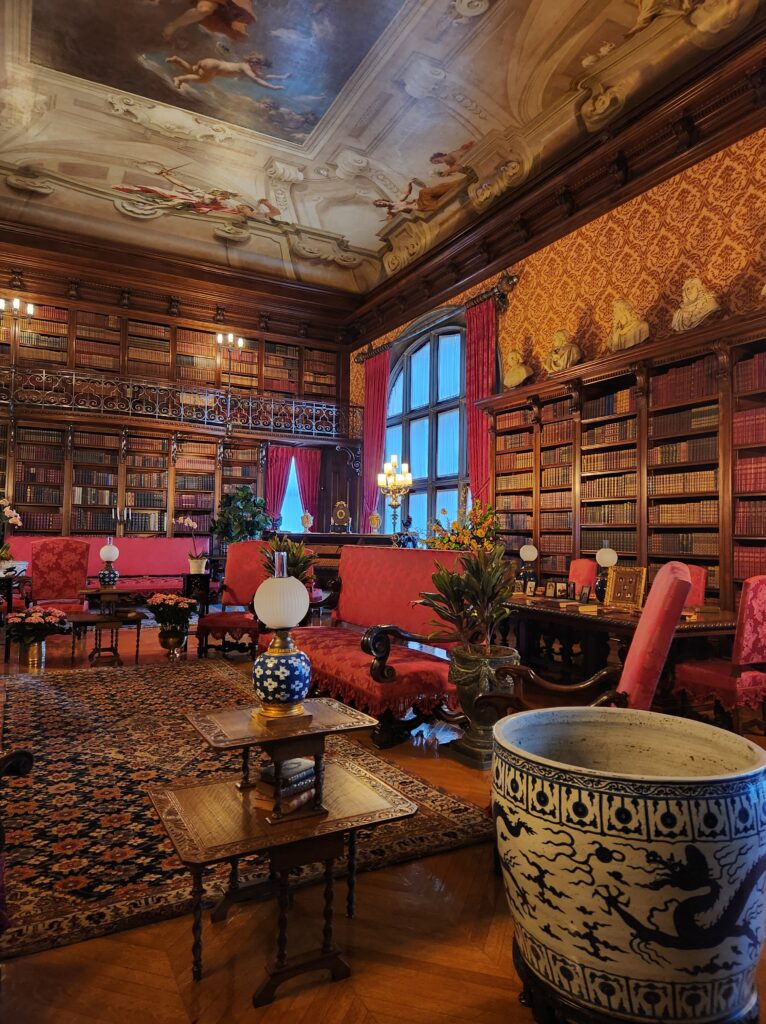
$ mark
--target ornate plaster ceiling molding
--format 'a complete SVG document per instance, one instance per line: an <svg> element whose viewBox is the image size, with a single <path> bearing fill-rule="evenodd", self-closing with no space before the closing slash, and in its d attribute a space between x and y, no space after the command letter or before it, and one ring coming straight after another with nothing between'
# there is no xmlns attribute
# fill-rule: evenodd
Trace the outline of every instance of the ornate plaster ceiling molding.
<svg viewBox="0 0 766 1024"><path fill-rule="evenodd" d="M155 132L166 138L188 141L211 142L226 142L234 139L234 134L224 123L192 114L184 110L121 93L112 93L106 97L106 111L117 117L139 125L150 132Z"/></svg>
<svg viewBox="0 0 766 1024"><path fill-rule="evenodd" d="M399 223L393 222L387 238L390 249L384 254L383 259L384 268L389 276L394 275L424 254L433 243L436 233L435 228L428 222L422 219L410 220L403 220Z"/></svg>
<svg viewBox="0 0 766 1024"><path fill-rule="evenodd" d="M44 173L40 173L37 169L31 167L27 168L19 168L18 173L10 173L5 176L5 183L14 191L42 197L49 196L55 192L55 186Z"/></svg>
<svg viewBox="0 0 766 1024"><path fill-rule="evenodd" d="M290 229L288 234L291 251L302 258L312 261L331 262L344 269L355 269L362 265L365 254L349 246L347 240L341 236L336 236L326 232L295 227Z"/></svg>

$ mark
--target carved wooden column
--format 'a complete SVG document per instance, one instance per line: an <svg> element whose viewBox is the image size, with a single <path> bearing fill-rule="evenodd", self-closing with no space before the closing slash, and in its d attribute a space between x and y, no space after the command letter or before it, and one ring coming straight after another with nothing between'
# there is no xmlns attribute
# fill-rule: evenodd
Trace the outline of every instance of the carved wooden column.
<svg viewBox="0 0 766 1024"><path fill-rule="evenodd" d="M733 488L734 456L732 434L733 404L731 348L722 344L717 344L712 347L718 359L719 404L718 471L719 503L719 598L722 609L733 609L735 605L734 596L733 559L734 507Z"/></svg>
<svg viewBox="0 0 766 1024"><path fill-rule="evenodd" d="M636 471L636 565L648 565L648 474L647 470L648 456L648 365L642 362L634 367L636 382L637 408Z"/></svg>
<svg viewBox="0 0 766 1024"><path fill-rule="evenodd" d="M540 513L541 493L541 411L540 400L536 395L530 399L531 415L531 422L533 426L532 444L533 448L533 492L532 496L533 506L532 528L533 532L533 542L541 551L541 517ZM539 555L537 569L539 576L542 572L541 565L542 555Z"/></svg>
<svg viewBox="0 0 766 1024"><path fill-rule="evenodd" d="M567 390L570 396L572 415L574 425L572 435L572 531L573 537L572 552L573 558L579 558L581 546L581 523L580 502L582 461L581 456L581 426L582 384L581 380L576 380L567 385Z"/></svg>

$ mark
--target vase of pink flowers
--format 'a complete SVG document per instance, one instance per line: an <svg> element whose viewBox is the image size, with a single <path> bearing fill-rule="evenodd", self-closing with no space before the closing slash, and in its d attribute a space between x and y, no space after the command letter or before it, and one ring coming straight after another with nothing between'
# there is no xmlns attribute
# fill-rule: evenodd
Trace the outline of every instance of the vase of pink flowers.
<svg viewBox="0 0 766 1024"><path fill-rule="evenodd" d="M10 639L19 643L19 663L30 669L40 668L45 661L45 640L49 635L69 632L70 626L63 611L52 607L43 608L38 606L33 606L22 611L10 613L7 617L7 628Z"/></svg>
<svg viewBox="0 0 766 1024"><path fill-rule="evenodd" d="M147 604L159 625L159 643L167 652L170 659L179 659L187 641L190 619L196 605L196 600L175 594L163 593L156 593L148 600Z"/></svg>
<svg viewBox="0 0 766 1024"><path fill-rule="evenodd" d="M208 558L207 553L198 551L196 537L196 532L199 524L188 515L181 515L173 520L174 524L183 528L191 533L192 551L188 552L189 566L189 572L192 574L201 574L205 572Z"/></svg>

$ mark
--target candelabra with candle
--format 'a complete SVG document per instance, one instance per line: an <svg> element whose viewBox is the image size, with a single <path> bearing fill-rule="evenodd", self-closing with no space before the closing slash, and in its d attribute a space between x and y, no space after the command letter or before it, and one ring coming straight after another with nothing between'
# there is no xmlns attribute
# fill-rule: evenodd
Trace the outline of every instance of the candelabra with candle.
<svg viewBox="0 0 766 1024"><path fill-rule="evenodd" d="M228 390L231 391L231 369L232 355L234 348L244 349L244 340L241 336L236 338L232 332L226 334L218 333L216 339L218 345L225 346L228 353Z"/></svg>
<svg viewBox="0 0 766 1024"><path fill-rule="evenodd" d="M23 303L19 297L13 297L10 301L10 311L13 318L18 319L24 317L29 320L34 314L34 306L31 302ZM7 303L5 298L0 297L0 320L4 317L7 308Z"/></svg>
<svg viewBox="0 0 766 1024"><path fill-rule="evenodd" d="M378 474L377 483L382 494L388 499L392 514L392 533L397 533L397 511L401 504L401 500L409 491L412 486L412 477L407 463L402 463L400 468L398 461L398 456L394 454L390 456L389 462L384 464L383 472Z"/></svg>

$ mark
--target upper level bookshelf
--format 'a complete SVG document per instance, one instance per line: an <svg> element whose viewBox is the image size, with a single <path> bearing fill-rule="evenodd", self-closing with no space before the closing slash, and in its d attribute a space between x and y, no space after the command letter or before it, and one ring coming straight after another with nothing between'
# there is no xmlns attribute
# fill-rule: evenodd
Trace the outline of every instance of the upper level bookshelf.
<svg viewBox="0 0 766 1024"><path fill-rule="evenodd" d="M573 557L591 557L605 544L619 553L619 564L648 566L650 579L672 558L707 568L707 600L734 608L745 577L766 572L766 315L759 313L713 322L692 331L603 357L485 400L481 405L491 416L494 440L493 498L510 551L529 539L540 548L542 575L563 574ZM571 397L571 413L560 404ZM564 434L552 431L557 419Z"/></svg>

